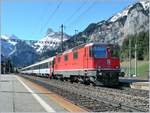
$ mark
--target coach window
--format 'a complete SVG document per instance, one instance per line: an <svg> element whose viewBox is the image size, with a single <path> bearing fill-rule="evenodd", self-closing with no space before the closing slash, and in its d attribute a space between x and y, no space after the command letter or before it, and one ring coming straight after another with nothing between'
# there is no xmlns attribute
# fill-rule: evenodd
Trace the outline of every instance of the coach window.
<svg viewBox="0 0 150 113"><path fill-rule="evenodd" d="M68 55L65 55L64 57L64 61L67 61L68 59Z"/></svg>
<svg viewBox="0 0 150 113"><path fill-rule="evenodd" d="M47 63L44 63L43 68L47 68L47 64L46 66Z"/></svg>
<svg viewBox="0 0 150 113"><path fill-rule="evenodd" d="M46 66L47 69L49 67L49 63L47 61Z"/></svg>
<svg viewBox="0 0 150 113"><path fill-rule="evenodd" d="M78 57L78 52L74 52L73 55L73 59L77 59Z"/></svg>
<svg viewBox="0 0 150 113"><path fill-rule="evenodd" d="M43 69L47 68L46 67L46 63L43 64Z"/></svg>
<svg viewBox="0 0 150 113"><path fill-rule="evenodd" d="M43 64L43 69L46 68L46 63Z"/></svg>

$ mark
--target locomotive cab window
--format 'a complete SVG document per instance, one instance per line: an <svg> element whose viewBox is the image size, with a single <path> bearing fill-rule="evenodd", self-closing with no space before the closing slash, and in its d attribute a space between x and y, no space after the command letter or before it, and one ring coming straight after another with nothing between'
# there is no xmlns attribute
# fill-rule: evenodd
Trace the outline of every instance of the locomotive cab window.
<svg viewBox="0 0 150 113"><path fill-rule="evenodd" d="M93 51L91 46L89 51L90 57L93 57Z"/></svg>
<svg viewBox="0 0 150 113"><path fill-rule="evenodd" d="M94 51L92 51L94 56L96 58L106 58L107 56L107 51L106 47L102 47L96 46L95 47L94 46L92 50Z"/></svg>
<svg viewBox="0 0 150 113"><path fill-rule="evenodd" d="M111 57L119 57L119 53L120 51L119 47L111 47L110 50Z"/></svg>
<svg viewBox="0 0 150 113"><path fill-rule="evenodd" d="M65 55L64 57L64 61L68 61L68 55Z"/></svg>

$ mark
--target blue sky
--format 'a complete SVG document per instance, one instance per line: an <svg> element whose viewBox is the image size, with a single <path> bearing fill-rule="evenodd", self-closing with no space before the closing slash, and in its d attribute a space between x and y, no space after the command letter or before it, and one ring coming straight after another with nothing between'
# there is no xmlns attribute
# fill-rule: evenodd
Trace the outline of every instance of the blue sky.
<svg viewBox="0 0 150 113"><path fill-rule="evenodd" d="M114 14L122 10L129 5L135 2L135 0L97 0L95 3L94 0L45 0L2 0L1 5L1 34L3 35L7 34L8 35L14 34L15 35L21 39L32 40L38 40L45 36L46 32L48 28L52 28L55 31L60 31L60 25L62 24L66 25L64 30L66 34L72 35L75 33L75 29L79 31L81 31L85 29L90 23L94 23L98 22L102 20L106 20L112 16ZM77 8L79 10L76 12Z"/></svg>

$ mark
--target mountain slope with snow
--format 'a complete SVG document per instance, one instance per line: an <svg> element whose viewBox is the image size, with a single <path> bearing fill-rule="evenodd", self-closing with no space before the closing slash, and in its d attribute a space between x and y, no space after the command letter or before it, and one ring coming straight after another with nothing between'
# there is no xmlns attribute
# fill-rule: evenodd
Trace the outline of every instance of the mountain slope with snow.
<svg viewBox="0 0 150 113"><path fill-rule="evenodd" d="M71 48L75 46L79 45L83 43L92 42L97 41L105 43L117 43L120 45L122 45L122 43L127 36L137 34L144 31L145 32L147 32L149 29L149 2L150 4L149 0L141 0L143 1L139 1L127 7L120 12L117 13L111 17L107 20L104 20L97 23L93 23L88 26L85 30L74 36L65 43L65 48L68 49L68 47Z"/></svg>
<svg viewBox="0 0 150 113"><path fill-rule="evenodd" d="M38 54L35 50L35 49L25 42L20 42L16 44L14 50L10 53L9 57L13 62L13 63L15 66L20 67L30 65L36 62L38 58Z"/></svg>
<svg viewBox="0 0 150 113"><path fill-rule="evenodd" d="M10 53L14 50L15 46L17 43L17 42L10 39L19 39L14 35L9 35L11 36L7 35L2 35L1 37L0 35L1 41L0 39L1 49L1 54L6 57L8 57Z"/></svg>
<svg viewBox="0 0 150 113"><path fill-rule="evenodd" d="M36 41L36 43L31 41L27 41L21 40L14 35L2 35L1 38L1 55L5 57L6 58L11 58L9 59L13 60L14 65L17 66L28 65L33 63L39 59L42 54L48 51L55 50L60 46L61 40L61 33L59 32L55 32L51 29L48 29L47 35L42 39L38 41ZM70 38L66 33L65 35L64 33L63 38L64 41ZM24 60L25 59L27 60Z"/></svg>
<svg viewBox="0 0 150 113"><path fill-rule="evenodd" d="M120 12L116 14L109 19L109 22L114 22L123 17L128 15L129 10L133 7L133 5L129 5L129 6ZM139 2L139 3L143 6L144 10L148 10L149 6L149 1L147 0L143 0Z"/></svg>

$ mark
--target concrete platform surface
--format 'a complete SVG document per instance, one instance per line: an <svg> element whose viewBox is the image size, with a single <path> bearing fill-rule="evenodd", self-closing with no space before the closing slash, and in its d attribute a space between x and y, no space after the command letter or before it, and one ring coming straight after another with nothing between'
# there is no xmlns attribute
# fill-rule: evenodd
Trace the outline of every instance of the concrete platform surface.
<svg viewBox="0 0 150 113"><path fill-rule="evenodd" d="M141 82L149 82L149 80L145 80L139 79L132 77L119 77L119 81L121 82L128 83Z"/></svg>
<svg viewBox="0 0 150 113"><path fill-rule="evenodd" d="M53 93L51 92L47 92L45 93L43 89L42 91L39 85L39 87L22 78L12 74L10 75L1 75L0 78L0 112L65 112L69 110L64 107L63 108L63 104L59 103L49 96L50 97L46 96L50 94L47 93ZM73 107L76 108L80 111L81 110L82 112L82 109L78 108L78 106ZM70 104L72 103L68 103L68 106L74 106ZM61 101L66 101L62 99L61 99ZM57 96L60 98L62 97Z"/></svg>
<svg viewBox="0 0 150 113"><path fill-rule="evenodd" d="M144 80L131 77L133 78L121 77L120 76L119 81L123 83L126 83L130 84L130 87L136 89L150 90L149 89L149 80Z"/></svg>
<svg viewBox="0 0 150 113"><path fill-rule="evenodd" d="M135 82L137 83L133 83L129 86L132 88L137 89L149 90L149 82Z"/></svg>

